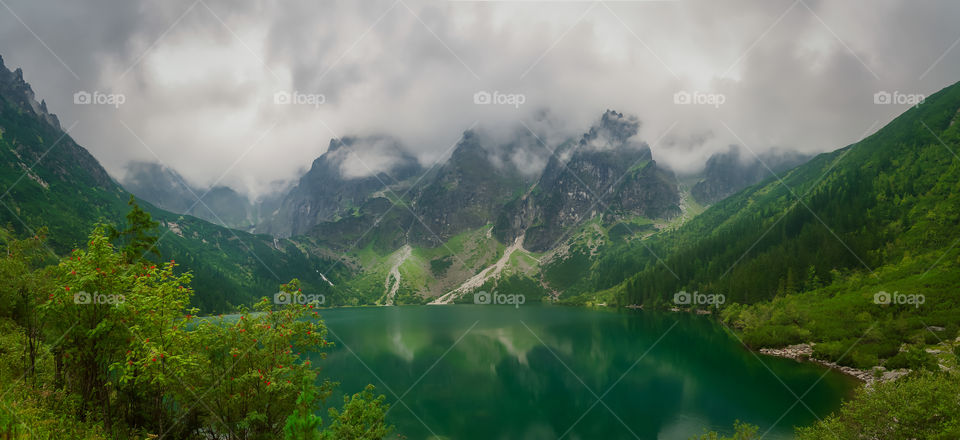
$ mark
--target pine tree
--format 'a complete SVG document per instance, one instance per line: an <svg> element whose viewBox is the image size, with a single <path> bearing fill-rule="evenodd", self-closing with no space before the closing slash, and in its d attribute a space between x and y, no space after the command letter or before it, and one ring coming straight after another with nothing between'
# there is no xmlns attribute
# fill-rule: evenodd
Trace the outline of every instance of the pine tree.
<svg viewBox="0 0 960 440"><path fill-rule="evenodd" d="M137 261L144 260L148 253L152 253L159 258L163 258L155 247L158 237L149 234L158 227L160 223L153 221L150 214L139 207L133 195L131 195L128 204L131 208L126 217L127 222L126 229L122 230L111 228L110 235L111 240L118 240L123 246L124 261L129 264Z"/></svg>
<svg viewBox="0 0 960 440"><path fill-rule="evenodd" d="M322 418L314 414L314 408L318 398L317 391L313 381L314 379L307 375L302 378L301 391L296 401L296 409L287 417L284 429L284 438L287 440L316 440L320 439L320 428L322 424Z"/></svg>

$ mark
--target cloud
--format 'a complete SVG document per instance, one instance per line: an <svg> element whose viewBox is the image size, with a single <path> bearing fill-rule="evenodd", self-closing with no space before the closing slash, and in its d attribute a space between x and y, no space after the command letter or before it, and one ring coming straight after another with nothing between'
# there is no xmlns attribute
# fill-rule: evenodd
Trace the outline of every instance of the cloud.
<svg viewBox="0 0 960 440"><path fill-rule="evenodd" d="M381 173L388 173L398 166L408 166L416 162L402 150L395 140L384 137L370 137L366 138L344 140L350 145L335 150L329 159L339 163L339 171L343 178L352 179L377 175Z"/></svg>
<svg viewBox="0 0 960 440"><path fill-rule="evenodd" d="M79 120L73 136L118 177L130 161L158 161L176 169L193 186L224 184L254 197L296 180L335 137L386 134L396 138L426 165L445 156L468 127L509 139L525 124L553 148L563 139L584 133L607 108L640 118L638 140L650 144L656 160L679 171L697 171L711 154L738 143L752 151L791 150L813 153L840 147L885 124L907 106L873 104L873 94L882 90L929 94L960 79L960 46L951 46L960 36L955 24L960 4L949 0L926 2L863 0L848 2L797 1L567 2L464 2L400 0L289 2L277 7L253 0L89 1L64 5L47 0L7 0L13 14L0 14L0 51L8 66L23 66L27 80L67 127ZM123 106L73 105L72 95L80 90L125 94ZM273 99L277 91L324 98L279 104ZM480 103L473 99L477 92L524 98ZM540 157L526 158L522 149L509 160L536 168ZM684 90L704 102L675 103L674 94ZM369 157L375 168L382 168L381 157Z"/></svg>

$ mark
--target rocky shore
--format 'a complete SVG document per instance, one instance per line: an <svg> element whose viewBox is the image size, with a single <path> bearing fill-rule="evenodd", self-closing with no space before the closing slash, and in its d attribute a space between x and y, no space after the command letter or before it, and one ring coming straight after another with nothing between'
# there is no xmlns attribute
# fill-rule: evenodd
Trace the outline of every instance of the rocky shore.
<svg viewBox="0 0 960 440"><path fill-rule="evenodd" d="M781 348L762 348L758 351L763 354L791 359L802 362L804 361L816 363L838 371L853 377L865 383L868 387L877 381L884 382L894 380L910 372L906 369L888 371L882 367L875 367L876 370L865 370L839 365L833 362L817 359L812 356L813 352L813 343L791 345Z"/></svg>

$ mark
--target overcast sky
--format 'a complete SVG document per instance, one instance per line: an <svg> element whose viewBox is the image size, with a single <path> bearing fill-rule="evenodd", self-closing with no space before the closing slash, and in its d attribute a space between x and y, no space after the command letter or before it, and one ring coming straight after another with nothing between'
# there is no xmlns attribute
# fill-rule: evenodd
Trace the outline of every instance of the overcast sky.
<svg viewBox="0 0 960 440"><path fill-rule="evenodd" d="M907 109L910 94L930 94L960 79L960 1L849 1L783 0L761 1L525 1L310 0L283 2L248 0L87 0L83 1L1 0L0 5L0 52L9 68L22 67L27 81L67 128L77 122L71 134L120 179L128 161L159 161L179 171L192 185L226 184L253 196L299 177L335 136L384 134L398 137L425 165L446 153L464 130L473 127L492 133L514 133L517 126L543 127L549 119L548 142L585 131L608 108L637 116L642 122L639 139L652 145L655 159L680 171L695 171L711 153L739 143L756 152L775 149L823 152L850 144ZM74 93L123 94L122 105L74 103ZM884 91L908 96L898 104L875 104L875 93ZM475 104L476 92L496 92L501 103ZM276 92L296 93L295 104L277 103ZM675 93L687 91L693 104L675 103Z"/></svg>

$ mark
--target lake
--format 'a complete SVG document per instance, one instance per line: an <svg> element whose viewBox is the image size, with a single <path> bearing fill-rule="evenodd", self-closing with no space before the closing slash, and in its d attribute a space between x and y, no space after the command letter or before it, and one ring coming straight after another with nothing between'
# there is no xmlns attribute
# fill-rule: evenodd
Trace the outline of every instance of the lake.
<svg viewBox="0 0 960 440"><path fill-rule="evenodd" d="M685 439L708 428L729 432L736 418L759 426L766 439L792 438L793 426L811 424L837 408L843 398L848 397L857 383L845 375L814 365L761 355L745 350L735 337L711 319L683 313L605 310L528 304L519 307L486 305L417 306L331 309L321 313L330 331L328 338L336 345L321 362L323 375L341 383L338 391L355 393L371 382L391 405L386 419L410 440L442 438L459 439ZM327 402L340 406L343 394L338 392Z"/></svg>

